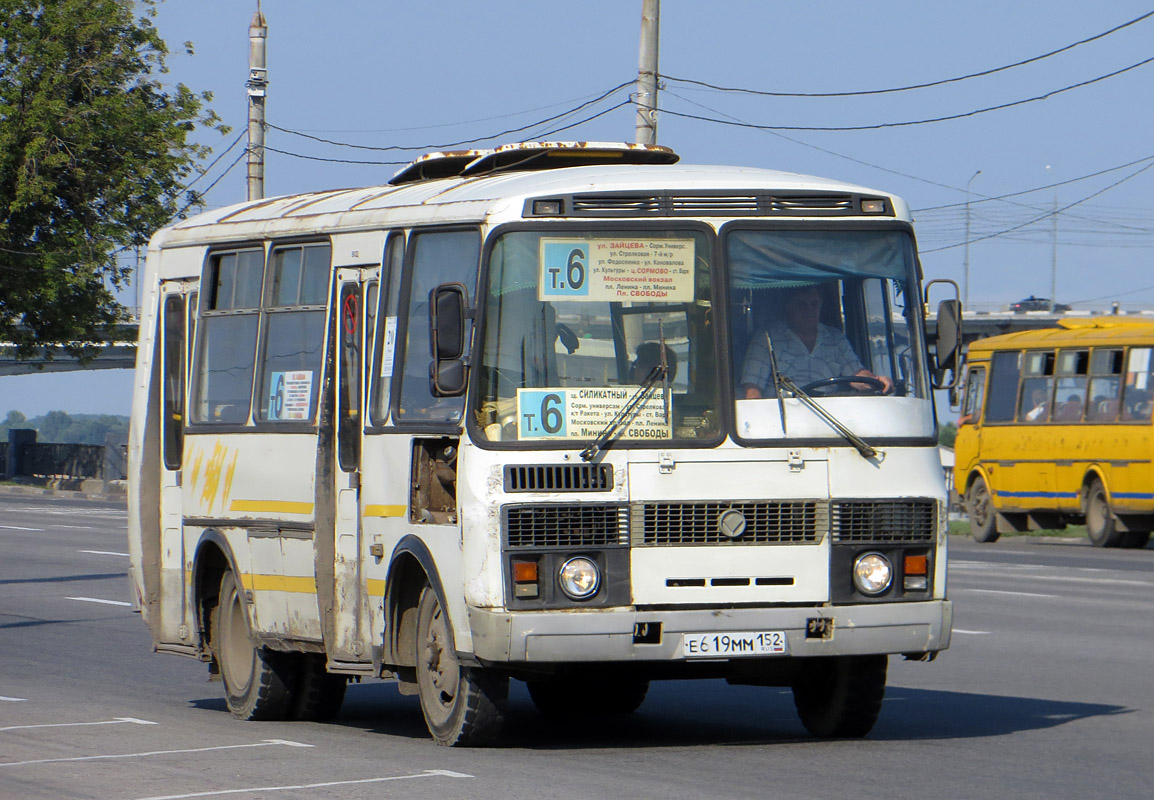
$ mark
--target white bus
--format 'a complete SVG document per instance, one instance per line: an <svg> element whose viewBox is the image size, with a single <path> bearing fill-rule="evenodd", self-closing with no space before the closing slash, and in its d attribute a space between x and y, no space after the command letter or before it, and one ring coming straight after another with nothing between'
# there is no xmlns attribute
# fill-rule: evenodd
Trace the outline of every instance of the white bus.
<svg viewBox="0 0 1154 800"><path fill-rule="evenodd" d="M324 719L338 713L348 679L392 678L404 694L417 694L430 732L441 745L480 744L497 737L511 680L525 681L534 704L545 714L629 713L641 705L652 678L726 678L730 683L791 687L802 722L816 736L863 736L873 727L883 697L889 653L927 661L949 645L952 612L946 593L946 497L938 455L932 381L957 355L948 330L927 345L920 269L907 205L895 196L826 180L760 169L679 165L669 148L584 143L524 143L491 150L430 154L401 171L387 186L266 199L203 213L156 233L148 249L133 406L129 532L133 582L156 649L202 660L222 681L231 713L246 719ZM822 347L853 351L854 370L813 381L793 379L780 329L800 291L820 306Z"/></svg>

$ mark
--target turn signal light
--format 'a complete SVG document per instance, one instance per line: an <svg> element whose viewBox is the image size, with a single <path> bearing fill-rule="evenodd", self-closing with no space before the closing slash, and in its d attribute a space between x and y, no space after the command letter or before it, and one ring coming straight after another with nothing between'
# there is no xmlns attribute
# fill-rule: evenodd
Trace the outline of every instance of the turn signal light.
<svg viewBox="0 0 1154 800"><path fill-rule="evenodd" d="M928 562L927 555L905 555L904 560L904 575L919 575L923 576L927 575Z"/></svg>
<svg viewBox="0 0 1154 800"><path fill-rule="evenodd" d="M907 591L926 591L928 587L928 559L925 554L917 555L908 554L904 556L903 565L904 576L903 581L903 588Z"/></svg>
<svg viewBox="0 0 1154 800"><path fill-rule="evenodd" d="M520 598L535 598L539 595L538 574L538 564L534 561L512 561L511 569L514 586L514 596Z"/></svg>

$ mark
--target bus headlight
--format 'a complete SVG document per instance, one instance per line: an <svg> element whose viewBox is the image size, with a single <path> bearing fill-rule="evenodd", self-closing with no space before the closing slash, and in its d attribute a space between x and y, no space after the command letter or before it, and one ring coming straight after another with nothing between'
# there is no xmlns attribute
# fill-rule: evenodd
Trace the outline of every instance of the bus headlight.
<svg viewBox="0 0 1154 800"><path fill-rule="evenodd" d="M889 560L883 555L879 553L867 553L860 556L855 560L853 570L853 580L858 591L865 595L876 596L886 591L891 585L893 574L892 566Z"/></svg>
<svg viewBox="0 0 1154 800"><path fill-rule="evenodd" d="M592 559L582 556L569 558L561 567L558 574L559 585L564 593L573 600L583 600L592 597L598 590L600 583L600 574L597 566Z"/></svg>

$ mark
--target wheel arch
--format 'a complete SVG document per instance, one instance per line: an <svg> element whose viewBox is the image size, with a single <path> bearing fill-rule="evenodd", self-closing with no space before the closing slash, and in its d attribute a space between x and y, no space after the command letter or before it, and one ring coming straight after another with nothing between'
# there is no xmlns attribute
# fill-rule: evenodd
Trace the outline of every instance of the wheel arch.
<svg viewBox="0 0 1154 800"><path fill-rule="evenodd" d="M395 546L387 574L384 603L385 627L383 660L385 664L412 667L415 650L418 605L422 589L427 585L433 589L445 615L450 613L441 579L431 552L422 540L412 535L407 535ZM449 632L453 637L453 628L450 617Z"/></svg>
<svg viewBox="0 0 1154 800"><path fill-rule="evenodd" d="M198 542L192 570L192 606L196 611L197 636L202 658L211 656L212 646L209 619L212 609L218 601L219 587L224 574L230 570L241 585L241 574L231 547L223 534L213 529L208 529Z"/></svg>
<svg viewBox="0 0 1154 800"><path fill-rule="evenodd" d="M1089 488L1096 482L1100 482L1105 492L1108 503L1113 504L1112 492L1105 473L1098 464L1091 464L1086 470L1083 476L1079 492L1079 503L1083 514L1085 514L1087 509L1087 501L1089 493Z"/></svg>

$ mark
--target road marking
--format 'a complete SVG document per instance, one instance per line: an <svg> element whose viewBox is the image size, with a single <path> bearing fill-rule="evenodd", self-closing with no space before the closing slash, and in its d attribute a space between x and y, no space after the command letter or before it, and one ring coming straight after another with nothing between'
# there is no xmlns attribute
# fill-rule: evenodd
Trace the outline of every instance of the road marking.
<svg viewBox="0 0 1154 800"><path fill-rule="evenodd" d="M103 555L114 556L129 557L131 554L112 551L86 550L80 550L77 552L88 554Z"/></svg>
<svg viewBox="0 0 1154 800"><path fill-rule="evenodd" d="M959 590L978 593L984 593L1043 598L1055 599L1059 596L1050 594L1024 592L1003 590L968 588Z"/></svg>
<svg viewBox="0 0 1154 800"><path fill-rule="evenodd" d="M187 800L191 798L211 797L232 794L245 794L257 792L267 792L288 791L368 784L433 777L472 778L476 776L445 770L424 770L422 773L407 775L295 785L242 788L140 798L137 800Z"/></svg>
<svg viewBox="0 0 1154 800"><path fill-rule="evenodd" d="M132 603L123 601L118 601L95 598L83 597L69 597L65 598L78 601L119 606L132 606Z"/></svg>
<svg viewBox="0 0 1154 800"><path fill-rule="evenodd" d="M44 532L46 529L38 528L24 527L20 526L4 525L0 525L0 529L4 529L24 531L31 531Z"/></svg>
<svg viewBox="0 0 1154 800"><path fill-rule="evenodd" d="M195 753L269 746L274 745L301 747L314 747L312 745L276 739L246 744L186 749L154 751L135 753L87 756L33 760L14 762L0 762L0 768L6 767L55 763L138 758L160 755Z"/></svg>
<svg viewBox="0 0 1154 800"><path fill-rule="evenodd" d="M13 702L24 702L27 700L24 698L18 698L12 697L0 696L0 701ZM1 730L5 729L0 729Z"/></svg>
<svg viewBox="0 0 1154 800"><path fill-rule="evenodd" d="M133 718L122 717L111 720L89 722L54 723L0 727L0 731L36 728L90 726L120 724L126 723L142 725L155 725L160 723ZM0 698L1 699L14 699L12 698Z"/></svg>
<svg viewBox="0 0 1154 800"><path fill-rule="evenodd" d="M988 631L970 630L965 629L953 628L952 631L953 633L969 635L987 635L991 632Z"/></svg>

